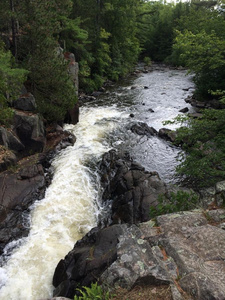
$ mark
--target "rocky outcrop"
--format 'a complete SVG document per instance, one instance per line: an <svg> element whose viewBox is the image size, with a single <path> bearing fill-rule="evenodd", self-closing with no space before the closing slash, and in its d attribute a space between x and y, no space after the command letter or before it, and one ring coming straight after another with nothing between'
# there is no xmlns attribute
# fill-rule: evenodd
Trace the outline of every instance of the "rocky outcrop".
<svg viewBox="0 0 225 300"><path fill-rule="evenodd" d="M25 156L36 153L37 152L42 152L44 148L46 142L45 133L45 129L43 121L41 117L37 114L29 113L21 111L15 111L13 126L13 130L16 134L22 143L25 147L24 151L23 152L23 156Z"/></svg>
<svg viewBox="0 0 225 300"><path fill-rule="evenodd" d="M225 211L222 209L218 210L204 212L202 211L185 212L157 217L157 222L161 230L161 234L156 238L158 242L166 251L168 257L172 257L177 266L179 274L179 284L181 288L195 299L211 299L220 300L225 299L225 264L224 260L225 240L225 231L219 227L225 220ZM151 242L151 236L147 239Z"/></svg>
<svg viewBox="0 0 225 300"><path fill-rule="evenodd" d="M158 133L158 136L163 139L167 140L173 143L176 141L177 134L176 131L168 129L169 128L161 128Z"/></svg>
<svg viewBox="0 0 225 300"><path fill-rule="evenodd" d="M13 171L3 172L0 175L0 245L0 254L2 254L5 245L12 241L27 235L28 233L27 215L29 206L36 200L43 198L46 186L46 178L44 175L44 170L36 155L21 163L22 165L18 171L12 172Z"/></svg>
<svg viewBox="0 0 225 300"><path fill-rule="evenodd" d="M26 93L21 95L18 99L14 100L12 103L13 108L24 111L27 111L34 112L37 108L36 102L34 97L31 93L27 93L26 91Z"/></svg>
<svg viewBox="0 0 225 300"><path fill-rule="evenodd" d="M130 223L130 224L137 223L149 220L149 214L150 206L156 206L158 197L161 194L165 194L167 190L165 185L156 172L148 172L140 165L132 161L128 154L118 154L112 150L104 155L100 167L102 187L104 191L102 197L104 203L112 202L111 220L108 220L108 223ZM102 223L107 223L105 219Z"/></svg>
<svg viewBox="0 0 225 300"><path fill-rule="evenodd" d="M105 228L99 231L97 227L93 229L81 240L77 242L73 250L67 255L65 259L60 261L56 269L53 280L53 284L56 288L54 292L54 296L65 296L73 299L73 297L77 287L90 285L94 281L116 260L117 254L118 237L123 233L123 228L127 226L116 225L111 227Z"/></svg>
<svg viewBox="0 0 225 300"><path fill-rule="evenodd" d="M205 101L200 101L196 100L193 96L189 96L185 101L186 103L190 103L193 106L199 109L211 108L218 109L224 109L225 107L225 105L222 103L217 99L213 99Z"/></svg>
<svg viewBox="0 0 225 300"><path fill-rule="evenodd" d="M54 126L48 127L47 134L47 142L45 152L24 158L18 162L16 166L11 170L0 173L0 255L2 254L5 246L10 242L27 235L29 231L29 222L28 218L29 214L29 208L32 203L37 200L43 199L46 188L50 183L52 175L48 169L51 165L51 161L54 156L55 152L61 150L69 145L73 145L75 141L75 137L70 133L65 131L58 125ZM0 168L5 162L5 168L6 168L13 163L16 164L17 160L16 156L12 151L0 148L0 156L2 163L0 163ZM7 162L6 158L13 160L11 161Z"/></svg>
<svg viewBox="0 0 225 300"><path fill-rule="evenodd" d="M174 213L157 217L156 222L150 221L136 225L119 224L102 229L95 228L76 244L74 248L64 259L60 261L56 269L53 282L56 287L54 295L68 297L72 299L77 286L88 285L96 281L112 291L120 287L130 290L137 286L144 286L167 285L170 289L175 300L194 299L203 300L207 299L224 300L225 280L225 231L221 228L225 221L225 209L219 209L211 211L195 210L196 211Z"/></svg>
<svg viewBox="0 0 225 300"><path fill-rule="evenodd" d="M169 284L169 279L164 269L158 263L148 243L142 239L142 233L135 225L129 226L125 224L121 225L116 225L100 230L94 229L80 241L76 244L73 250L67 255L65 259L60 261L56 269L53 280L53 284L57 287L54 292L54 296L65 296L73 299L76 289L79 285L84 286L88 286L93 282L100 278L107 285L110 281L110 287L118 284L122 287L130 288L143 282L150 280L152 284Z"/></svg>
<svg viewBox="0 0 225 300"><path fill-rule="evenodd" d="M79 71L79 64L76 62L74 53L66 52L64 54L64 58L69 62L68 67L68 71L74 85L76 91L76 95L78 98L79 82L79 75L78 77ZM79 122L79 105L77 102L72 108L68 110L64 120L65 123L76 124Z"/></svg>
<svg viewBox="0 0 225 300"><path fill-rule="evenodd" d="M132 125L131 128L130 128L132 132L137 134L140 135L144 135L148 137L157 135L158 133L153 127L149 127L146 123L140 122L137 123Z"/></svg>

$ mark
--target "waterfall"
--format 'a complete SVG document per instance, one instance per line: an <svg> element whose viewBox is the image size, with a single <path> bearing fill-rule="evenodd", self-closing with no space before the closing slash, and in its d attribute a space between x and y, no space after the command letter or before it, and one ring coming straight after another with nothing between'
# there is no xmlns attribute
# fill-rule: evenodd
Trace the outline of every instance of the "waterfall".
<svg viewBox="0 0 225 300"><path fill-rule="evenodd" d="M29 236L17 242L20 246L13 253L4 268L0 268L0 286L2 286L0 293L0 299L15 300L34 300L51 297L53 288L52 281L54 270L59 260L63 258L73 247L74 243L88 232L92 228L96 225L97 217L100 208L100 204L98 200L99 190L97 174L87 166L87 162L93 160L98 160L104 152L108 151L110 147L104 139L107 133L111 132L118 127L122 119L128 116L114 107L97 107L93 108L82 108L79 125L66 125L65 128L75 134L77 140L75 144L60 152L54 160L52 164L54 168L54 174L52 182L47 191L43 200L35 202L32 209L31 220L31 226Z"/></svg>

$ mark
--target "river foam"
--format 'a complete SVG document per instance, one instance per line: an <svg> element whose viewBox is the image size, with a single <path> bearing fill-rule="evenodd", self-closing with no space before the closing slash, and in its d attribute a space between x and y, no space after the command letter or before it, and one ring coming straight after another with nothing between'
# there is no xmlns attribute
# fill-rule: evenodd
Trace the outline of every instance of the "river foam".
<svg viewBox="0 0 225 300"><path fill-rule="evenodd" d="M75 242L96 225L97 217L99 212L98 193L99 188L97 178L95 172L86 166L86 162L91 160L100 158L102 154L110 149L109 145L104 140L105 135L118 127L122 118L127 116L119 111L114 107L99 107L90 109L82 108L81 111L80 122L76 125L66 125L65 129L69 130L75 134L77 138L76 143L62 151L55 159L52 164L54 168L54 176L51 184L47 190L44 199L35 203L33 207L31 218L31 227L29 236L23 239L22 244L19 248L14 251L4 268L0 268L0 286L2 286L0 293L0 299L15 300L34 300L51 297L53 288L52 281L54 270L58 262L62 258L72 249Z"/></svg>

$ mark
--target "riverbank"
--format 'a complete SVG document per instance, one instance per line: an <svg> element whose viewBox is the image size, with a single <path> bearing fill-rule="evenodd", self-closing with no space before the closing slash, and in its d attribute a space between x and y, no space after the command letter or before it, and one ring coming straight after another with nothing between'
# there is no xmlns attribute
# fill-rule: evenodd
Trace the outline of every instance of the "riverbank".
<svg viewBox="0 0 225 300"><path fill-rule="evenodd" d="M160 68L150 73L139 73L138 77L127 78L121 85L115 85L99 95L98 99L93 99L81 107L80 121L76 126L68 125L64 128L77 136L77 141L74 145L61 151L53 161L54 175L52 183L47 190L44 199L38 202L32 207L31 220L31 228L29 236L21 241L22 246L14 251L3 270L5 275L4 288L0 291L0 295L7 298L14 294L19 299L34 299L51 297L53 288L51 283L55 267L60 259L64 257L73 246L75 241L80 239L92 228L96 226L100 215L108 213L101 201L101 193L102 189L99 180L99 163L103 154L113 148L117 151L127 150L136 162L136 167L129 174L131 188L127 190L127 195L132 192L136 172L151 173L152 189L156 189L155 183L159 182L158 177L162 179L162 188L164 185L163 181L173 183L173 176L176 163L176 157L180 149L154 135L138 134L136 129L138 124L144 121L146 128L153 127L160 130L163 120L176 116L184 104L184 100L191 91L190 87L192 83L185 75L185 71ZM18 269L23 270L23 280L14 277ZM143 197L146 190L145 183L141 176L139 181L143 186ZM124 191L124 178L120 183L120 192ZM136 192L137 200L139 187L137 187ZM121 162L118 158L116 163Z"/></svg>

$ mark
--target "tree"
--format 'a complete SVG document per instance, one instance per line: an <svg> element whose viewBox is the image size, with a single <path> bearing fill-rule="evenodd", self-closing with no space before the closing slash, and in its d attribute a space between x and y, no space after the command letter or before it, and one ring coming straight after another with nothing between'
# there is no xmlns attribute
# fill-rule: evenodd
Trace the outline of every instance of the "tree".
<svg viewBox="0 0 225 300"><path fill-rule="evenodd" d="M183 119L178 118L178 122L186 125L179 127L178 132L177 143L183 143L183 148L186 152L180 156L180 163L177 169L178 174L184 176L185 180L198 188L210 186L219 181L224 180L225 176L225 109L220 110L210 109L203 110L202 118L198 119L187 118Z"/></svg>
<svg viewBox="0 0 225 300"><path fill-rule="evenodd" d="M21 20L21 26L23 33L20 38L20 46L18 54L22 64L30 71L27 86L31 90L35 97L37 102L39 112L49 121L63 121L66 111L73 106L76 101L76 97L75 88L69 76L67 69L67 63L64 59L60 49L59 40L60 33L64 30L65 19L69 15L72 4L70 0L65 1L55 0L48 1L44 0L35 1L27 0L22 0L19 13Z"/></svg>
<svg viewBox="0 0 225 300"><path fill-rule="evenodd" d="M0 124L8 125L13 115L13 110L9 107L12 100L19 96L20 91L22 86L22 84L25 80L27 73L27 71L23 69L17 68L13 65L15 64L12 56L10 52L4 50L3 42L0 42L0 108L1 112L0 117Z"/></svg>
<svg viewBox="0 0 225 300"><path fill-rule="evenodd" d="M177 32L177 37L176 37L174 46L174 50L180 52L180 61L192 71L195 73L195 77L196 89L195 94L197 98L202 100L207 99L211 97L211 91L221 90L225 90L225 84L224 80L225 76L225 40L217 36L213 30L209 35L204 31L194 34L189 31L183 32L185 33Z"/></svg>

